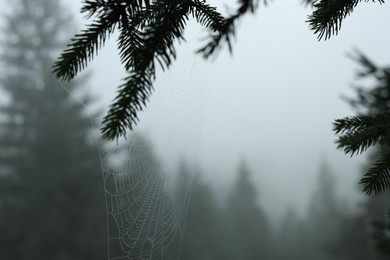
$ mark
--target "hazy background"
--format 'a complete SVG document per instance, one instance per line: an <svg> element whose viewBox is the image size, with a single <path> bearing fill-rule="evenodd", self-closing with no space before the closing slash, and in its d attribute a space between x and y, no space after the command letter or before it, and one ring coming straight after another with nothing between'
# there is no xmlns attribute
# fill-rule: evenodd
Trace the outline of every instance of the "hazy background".
<svg viewBox="0 0 390 260"><path fill-rule="evenodd" d="M318 41L305 22L312 9L306 8L297 1L271 1L266 7L260 6L255 16L247 16L239 22L233 56L224 48L214 60L203 61L201 57L193 55L203 44L202 40L208 33L196 26L190 26L186 38L187 42L178 47L178 59L168 73L158 75L157 82L151 101L141 118L138 130L148 133L155 143L159 145L160 154L167 162L188 153L195 161L200 162L207 179L222 187L230 184L239 160L244 156L252 168L263 198L273 198L263 202L265 206L278 214L290 204L300 208L308 201L308 194L313 191L320 160L331 161L338 178L340 194L349 198L356 189L362 157L351 158L336 150L331 122L335 119L350 115L352 111L340 97L353 95L351 88L357 66L345 55L357 48L382 65L388 63L387 55L390 38L385 32L389 20L389 6L375 3L363 3L358 6L352 16L346 18L339 34L326 41ZM116 87L125 74L119 62L114 36L91 64L89 70L93 73L91 88L104 106L108 105L115 95ZM68 2L80 24L88 22L77 12L81 5L79 1ZM226 9L219 2L222 12Z"/></svg>
<svg viewBox="0 0 390 260"><path fill-rule="evenodd" d="M144 254L144 259L154 258L175 259L168 254L182 253L181 259L189 260L232 259L334 259L336 255L345 260L385 259L390 252L390 242L386 236L386 211L390 204L390 192L377 197L364 197L358 184L367 160L364 156L350 157L337 150L332 125L333 120L356 113L340 96L355 97L353 86L358 65L346 56L357 48L381 66L389 64L388 5L361 2L351 17L346 18L338 35L326 41L318 41L305 22L312 9L299 4L298 0L270 2L266 7L261 4L255 16L245 16L239 23L232 56L225 47L212 59L205 61L194 52L205 44L208 33L193 22L188 25L185 43L177 44L178 58L167 72L158 71L153 93L131 138L108 144L99 138L92 138L99 128L100 118L89 118L90 111L100 111L102 117L115 97L118 86L126 74L120 63L114 34L84 72L70 84L57 81L51 72L52 56L57 56L57 37L63 37L68 29L76 34L88 23L79 12L82 1L65 1L76 21L76 26L67 25L65 21L48 38L45 30L40 31L45 7L52 5L58 7L53 0L21 0L25 11L6 27L0 47L2 56L0 110L0 229L0 257L15 256L26 259L107 259L137 258ZM55 24L60 16L58 10L48 8L49 23ZM212 2L227 14L229 9L223 1ZM174 185L165 186L165 173L169 173ZM164 251L156 246L165 245L166 239L173 248ZM374 246L384 241L386 249L381 251ZM86 102L83 97L93 96L92 103ZM95 132L90 133L90 121L94 123ZM36 18L28 17L30 9ZM78 81L85 74L87 81ZM7 1L0 1L7 8Z"/></svg>

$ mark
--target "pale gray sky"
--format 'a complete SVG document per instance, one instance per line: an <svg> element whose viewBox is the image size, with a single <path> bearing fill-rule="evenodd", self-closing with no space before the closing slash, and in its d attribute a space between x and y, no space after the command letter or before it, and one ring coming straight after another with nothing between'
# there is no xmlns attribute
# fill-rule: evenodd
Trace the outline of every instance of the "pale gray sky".
<svg viewBox="0 0 390 260"><path fill-rule="evenodd" d="M289 205L307 201L308 196L313 189L321 159L325 157L340 180L340 192L345 196L356 188L362 157L351 159L336 149L335 137L331 129L331 123L334 119L350 115L352 111L340 98L341 94L352 95L351 86L356 68L355 64L345 56L356 47L381 65L390 63L389 51L390 41L388 30L390 6L376 3L361 3L353 14L344 20L340 34L327 41L318 41L305 22L311 10L300 5L298 0L269 2L268 7L260 7L256 16L242 18L237 31L237 40L234 45L234 55L230 56L225 47L214 61L203 61L201 57L194 55L194 51L202 45L201 39L208 34L192 24L187 32L187 43L180 46L178 60L169 72L157 75L156 91L142 116L139 131L148 133L157 145L161 156L168 165L179 157L188 157L190 161L199 162L206 178L226 186L231 182L240 159L245 157L251 168L262 197L268 199L264 203L269 209L279 212ZM100 98L102 105L107 106L113 98L118 84L125 74L119 62L114 36L91 64L93 90ZM81 24L87 22L77 15L81 1L67 1Z"/></svg>

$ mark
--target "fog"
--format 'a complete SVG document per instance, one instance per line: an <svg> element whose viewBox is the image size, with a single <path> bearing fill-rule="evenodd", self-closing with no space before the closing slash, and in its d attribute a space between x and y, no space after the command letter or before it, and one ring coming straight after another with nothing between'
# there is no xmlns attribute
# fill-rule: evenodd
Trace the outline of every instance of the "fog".
<svg viewBox="0 0 390 260"><path fill-rule="evenodd" d="M341 98L356 96L352 87L356 82L357 64L347 56L358 49L380 65L389 65L390 36L386 33L390 22L389 5L363 2L344 20L340 33L327 40L318 41L306 22L312 8L301 5L299 1L272 1L266 6L261 5L255 15L249 15L240 20L231 54L223 47L213 59L205 60L194 52L204 45L208 33L194 22L188 24L184 42L177 44L178 58L167 71L158 71L152 95L144 110L139 113L139 123L128 138L104 145L96 136L96 161L101 160L102 171L106 198L105 204L109 216L112 212L113 219L107 218L107 225L122 221L128 230L149 223L149 215L139 222L137 213L134 222L118 213L123 205L119 205L116 213L115 204L134 205L127 201L114 202L113 187L123 191L123 201L131 190L139 188L136 180L127 181L125 175L138 165L156 167L158 173L167 172L172 180L184 168L193 173L189 186L193 185L191 196L211 202L199 211L210 212L218 221L203 220L210 227L217 223L231 227L229 214L236 214L229 207L242 203L231 198L240 191L240 176L250 183L258 196L255 201L265 214L254 215L268 220L271 225L269 235L281 244L291 216L291 234L299 234L301 226L304 238L317 237L310 227L322 222L312 216L321 216L321 210L315 207L327 199L337 201L337 210L346 209L343 214L337 216L344 221L360 210L359 206L365 198L358 183L367 159L363 156L350 157L337 149L331 123L336 119L352 115L356 112ZM93 110L102 111L98 118L90 118L97 132L100 127L99 123L117 94L117 88L126 74L120 62L114 33L80 76L88 75L87 84L75 92L68 83L61 82L63 94L84 106L81 93L93 96ZM83 1L62 1L69 7L76 21L75 34L89 22L79 12ZM220 236L232 237L233 245L235 231L222 232L223 227L215 231ZM145 179L158 183L163 182L149 170ZM183 255L191 251L186 246L188 237L182 236ZM147 153L153 154L149 161L133 162ZM337 225L332 222L328 231L329 237L334 236ZM177 218L182 221L185 206L181 205ZM108 239L128 237L111 234L109 229ZM198 216L188 214L188 223L192 223ZM227 9L222 0L216 3L221 10ZM154 201L142 203L140 216L144 206L154 205ZM266 259L288 259L281 254ZM330 172L334 179L328 180L323 172ZM125 176L115 179L116 170ZM147 240L141 247L152 247ZM295 244L289 252L303 246ZM331 198L324 196L331 189ZM257 239L248 235L248 242ZM219 259L205 256L198 259ZM110 157L114 149L119 154ZM198 211L188 206L190 213ZM189 230L198 230L189 224ZM138 146L147 147L140 152ZM135 144L131 136L135 133ZM143 239L130 238L138 242ZM247 171L251 177L244 177ZM310 219L308 226L303 223ZM2 201L0 196L0 214Z"/></svg>
<svg viewBox="0 0 390 260"><path fill-rule="evenodd" d="M318 41L305 22L310 11L295 0L287 4L276 0L265 7L261 6L255 16L247 16L240 21L232 56L225 47L215 59L205 61L194 53L204 42L207 32L192 24L186 34L186 42L178 46L178 58L170 70L157 76L155 91L147 107L141 116L137 131L146 132L156 145L163 160L170 168L175 168L177 157L190 156L193 163L200 163L205 176L222 189L230 184L239 161L244 157L253 169L256 181L261 191L264 205L276 214L281 214L290 204L303 210L308 200L308 195L313 191L320 160L328 160L337 173L340 194L348 199L359 193L357 186L363 157L351 158L336 150L335 137L331 125L334 119L352 115L353 112L340 96L353 96L352 86L355 78L356 66L346 55L358 48L379 64L387 64L386 55L390 37L384 34L389 6L370 3L359 6L351 16L346 18L339 34L326 41ZM92 75L91 88L106 108L114 97L116 88L125 74L118 58L114 36L89 66ZM73 3L72 7L80 24L88 22L77 12L81 4Z"/></svg>

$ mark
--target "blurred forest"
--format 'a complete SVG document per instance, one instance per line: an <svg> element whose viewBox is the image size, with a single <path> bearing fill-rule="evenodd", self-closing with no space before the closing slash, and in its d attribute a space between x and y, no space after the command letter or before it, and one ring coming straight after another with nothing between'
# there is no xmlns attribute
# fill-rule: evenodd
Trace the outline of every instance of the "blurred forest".
<svg viewBox="0 0 390 260"><path fill-rule="evenodd" d="M143 225L159 239L155 229L164 229L164 222L158 223L159 215L150 211L144 211L144 206L158 208L157 202L161 202L161 192L144 193L144 191L156 191L165 182L159 175L164 173L151 144L144 135L129 138L129 143L136 139L141 141L122 151L126 156L120 156L108 163L102 161L97 147L108 147L97 138L91 122L97 115L85 112L87 107L94 102L89 96L82 96L83 104L75 101L51 73L51 67L55 58L65 45L73 25L65 7L57 0L15 0L11 3L13 12L6 15L1 46L2 73L0 77L1 89L5 96L0 106L0 259L51 259L56 260L75 259L142 259L175 259L196 260L243 259L284 259L288 260L339 259L351 260L368 259L390 259L390 239L387 213L390 192L369 197L355 205L340 198L337 192L337 167L324 160L313 175L318 176L317 185L305 214L297 213L293 207L287 210L282 222L275 223L273 215L265 210L260 201L273 199L261 197L261 192L252 180L255 173L244 159L237 167L235 181L222 192L222 199L215 195L221 191L213 184L205 181L200 168L178 158L178 171L170 175L175 189L164 189L167 198L172 197L182 201L181 205L167 212L183 225L181 232L158 255L148 254L146 243L150 237L140 238L144 231ZM374 79L375 85L369 89L362 87L357 89L357 97L348 100L358 113L371 113L390 110L390 68L377 66L362 54L358 53L355 60L362 70L361 76ZM125 188L115 179L110 185L106 172L115 173L117 169L124 169L124 165L137 170L130 170L132 183L138 183ZM126 214L119 213L122 206L114 207L112 190L119 191L119 185L126 196ZM125 236L115 235L123 240L119 247L108 247L114 238L112 230L121 233L125 227L129 243L123 243ZM74 92L88 84L88 76L72 82L68 87ZM140 154L145 155L135 164L117 160L136 157ZM191 175L188 189L178 184ZM372 160L385 151L375 150L372 154ZM117 217L128 222L119 227ZM138 220L127 220L134 211ZM140 224L139 229L131 227L132 223ZM141 242L140 249L132 246ZM129 257L137 253L139 258Z"/></svg>

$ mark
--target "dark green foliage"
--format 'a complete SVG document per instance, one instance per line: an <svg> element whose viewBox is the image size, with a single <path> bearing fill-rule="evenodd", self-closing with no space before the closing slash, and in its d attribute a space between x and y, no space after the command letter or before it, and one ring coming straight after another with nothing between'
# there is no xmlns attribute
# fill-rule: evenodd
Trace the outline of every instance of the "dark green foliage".
<svg viewBox="0 0 390 260"><path fill-rule="evenodd" d="M302 0L301 3L306 6L311 6L312 8L316 0Z"/></svg>
<svg viewBox="0 0 390 260"><path fill-rule="evenodd" d="M144 108L153 90L153 85L157 64L163 69L169 68L176 56L174 43L183 40L183 33L188 21L192 16L201 25L211 31L211 41L198 51L205 57L211 56L221 45L223 40L227 43L231 52L231 39L234 35L234 28L237 20L247 12L254 12L256 5L256 1L250 0L240 0L237 12L226 19L212 6L201 0L170 1L112 1L98 0L96 1L85 1L82 10L89 18L95 17L94 21L79 34L75 35L66 49L54 65L54 72L56 76L65 80L71 80L80 72L95 55L115 29L119 29L118 47L122 63L129 74L119 88L118 94L103 121L102 133L104 138L114 139L125 135L127 129L133 129L138 120L138 112Z"/></svg>
<svg viewBox="0 0 390 260"><path fill-rule="evenodd" d="M209 58L219 50L224 43L228 45L228 49L232 53L232 41L235 35L237 21L246 14L254 13L261 0L238 0L238 9L226 18L205 0L153 0L136 1L118 0L114 1L102 0L86 0L81 10L89 18L95 17L94 21L78 34L73 37L68 47L62 54L54 65L54 72L56 76L64 80L71 80L82 70L86 67L89 61L94 57L110 35L117 29L119 30L118 46L121 61L129 76L123 79L124 83L119 86L119 90L103 121L102 134L104 138L111 140L125 135L127 130L132 130L138 121L138 113L145 107L152 92L156 73L156 63L164 70L169 68L176 56L175 43L183 40L183 34L189 19L193 17L202 26L209 30L210 34L208 43L197 51L205 58ZM326 39L339 31L343 19L350 14L361 0L345 0L341 1L325 0L304 0L303 4L314 6L314 11L308 20L311 29L321 38L325 36ZM377 0L382 4L384 0ZM267 4L266 0L262 3Z"/></svg>
<svg viewBox="0 0 390 260"><path fill-rule="evenodd" d="M390 153L385 154L375 162L374 161L373 165L363 177L359 182L364 185L363 191L367 193L368 195L372 193L378 194L382 192L388 188L390 179Z"/></svg>
<svg viewBox="0 0 390 260"><path fill-rule="evenodd" d="M340 232L340 242L345 240L346 236L355 238L349 241L347 248L343 248L339 247L339 252L348 259L388 259L389 254L388 227L389 215L384 213L388 212L390 193L388 188L389 184L390 152L389 134L382 126L387 124L390 110L390 67L381 67L372 62L368 57L357 51L355 55L351 55L352 59L361 67L357 73L358 79L368 80L369 78L372 86L355 86L356 97L346 99L353 108L357 110L361 117L369 118L378 125L364 126L361 131L366 131L365 128L371 128L373 132L382 136L370 152L368 158L368 164L363 177L360 182L364 185L364 191L367 193L382 193L376 196L370 196L361 206L362 211L354 216L350 214L341 219ZM350 126L346 127L347 131L353 132L354 123ZM347 249L353 247L360 249L355 252ZM357 252L360 252L361 258L356 258Z"/></svg>
<svg viewBox="0 0 390 260"><path fill-rule="evenodd" d="M62 38L68 37L67 32L72 25L66 11L59 1L49 0L14 0L12 4L12 12L5 19L2 60L4 73L1 79L1 87L7 97L6 101L0 105L0 242L0 259L106 259L106 225L105 206L100 164L89 117L85 113L85 107L72 99L51 72L51 65L59 50L63 48ZM78 80L71 86L76 90L84 82ZM86 105L90 104L89 97L83 100Z"/></svg>
<svg viewBox="0 0 390 260"><path fill-rule="evenodd" d="M202 54L204 58L210 57L220 46L223 39L227 44L230 52L232 52L232 39L235 35L235 25L238 19L244 15L249 12L254 13L255 9L256 9L258 0L240 0L239 3L240 6L235 14L230 16L231 17L226 18L225 23L220 26L216 28L215 33L211 35L211 41L207 45L197 51ZM217 14L209 14L213 15L218 18ZM266 1L265 2L266 5Z"/></svg>
<svg viewBox="0 0 390 260"><path fill-rule="evenodd" d="M99 48L101 48L109 34L113 32L115 25L115 21L120 18L118 14L112 12L101 16L100 20L90 25L86 29L81 32L84 34L77 35L72 40L72 44L69 49L63 52L59 61L55 63L54 73L59 77L66 80L70 80L74 78L78 72L82 70L87 66L87 62L92 59ZM66 70L60 70L60 68L66 68Z"/></svg>
<svg viewBox="0 0 390 260"><path fill-rule="evenodd" d="M311 30L313 30L315 34L317 34L318 39L324 38L329 39L332 35L337 34L341 27L342 22L347 16L351 14L356 6L362 1L367 2L375 2L375 0L319 0L315 1L308 1L313 3L314 11L309 17L308 22ZM384 3L384 0L378 0L379 3Z"/></svg>
<svg viewBox="0 0 390 260"><path fill-rule="evenodd" d="M389 184L390 159L389 155L390 135L389 129L390 125L390 69L386 67L382 68L377 66L365 56L357 51L356 55L351 57L361 66L361 71L357 72L360 79L375 79L375 85L370 89L362 87L356 87L357 99L347 99L354 108L357 109L360 115L339 119L334 122L334 131L339 135L337 140L338 146L343 151L352 155L361 153L365 151L370 147L379 146L381 151L376 160L361 180L360 183L364 185L363 191L368 194L374 193L377 194L385 190Z"/></svg>
<svg viewBox="0 0 390 260"><path fill-rule="evenodd" d="M364 115L349 117L342 119L336 119L333 125L335 133L339 136L337 141L338 145L338 148L342 149L345 153L349 154L352 156L355 154L359 154L365 151L372 146L376 145L378 143L383 145L386 141L388 137L388 131L390 124L390 115L386 114L375 114L371 115Z"/></svg>

